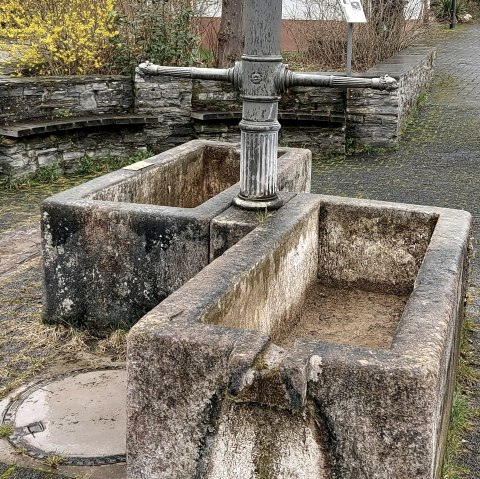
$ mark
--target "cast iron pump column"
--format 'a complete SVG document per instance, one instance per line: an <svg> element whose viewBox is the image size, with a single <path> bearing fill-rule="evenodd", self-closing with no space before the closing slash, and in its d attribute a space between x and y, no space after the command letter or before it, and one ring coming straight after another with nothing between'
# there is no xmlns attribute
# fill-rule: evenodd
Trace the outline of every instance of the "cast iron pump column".
<svg viewBox="0 0 480 479"><path fill-rule="evenodd" d="M237 206L248 209L275 209L283 205L277 193L277 155L279 123L278 118L278 105L281 93L294 86L315 86L361 88L371 88L383 90L397 89L397 81L387 76L373 79L289 72L280 55L280 32L282 13L282 0L246 0L245 37L245 45L243 57L234 67L226 69L169 67L155 65L148 62L140 64L136 72L141 75L162 75L194 79L228 81L240 92L243 104L241 127L240 193L233 201Z"/></svg>

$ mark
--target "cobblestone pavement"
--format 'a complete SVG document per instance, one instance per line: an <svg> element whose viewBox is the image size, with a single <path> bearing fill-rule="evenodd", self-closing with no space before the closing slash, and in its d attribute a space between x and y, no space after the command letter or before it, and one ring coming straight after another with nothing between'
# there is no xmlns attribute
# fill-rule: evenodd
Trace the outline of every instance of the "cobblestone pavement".
<svg viewBox="0 0 480 479"><path fill-rule="evenodd" d="M480 29L480 25L457 26L453 32L446 32L444 37L437 43L437 62L435 79L422 104L409 122L397 151L385 153L379 151L353 155L346 158L335 158L315 161L312 182L312 192L317 193L464 209L470 212L474 219L474 236L480 239ZM476 418L474 427L466 440L466 450L462 458L462 465L470 469L469 479L480 479L480 418ZM473 299L467 310L467 314L473 317L480 327L480 257L477 246L477 253L473 260L470 281L470 295ZM472 337L476 356L473 366L480 372L480 332L476 331ZM472 400L480 407L479 384L476 384L476 394Z"/></svg>

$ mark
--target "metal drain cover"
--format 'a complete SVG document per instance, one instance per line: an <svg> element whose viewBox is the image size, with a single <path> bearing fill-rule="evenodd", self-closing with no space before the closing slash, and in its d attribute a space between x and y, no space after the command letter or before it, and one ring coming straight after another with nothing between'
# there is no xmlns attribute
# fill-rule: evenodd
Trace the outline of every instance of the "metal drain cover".
<svg viewBox="0 0 480 479"><path fill-rule="evenodd" d="M53 454L62 456L63 463L73 465L101 465L124 461L126 446L126 371L119 369L82 371L38 383L24 391L17 399L8 406L4 414L3 423L10 423L15 428L9 439L14 446L21 447L34 457L43 459Z"/></svg>

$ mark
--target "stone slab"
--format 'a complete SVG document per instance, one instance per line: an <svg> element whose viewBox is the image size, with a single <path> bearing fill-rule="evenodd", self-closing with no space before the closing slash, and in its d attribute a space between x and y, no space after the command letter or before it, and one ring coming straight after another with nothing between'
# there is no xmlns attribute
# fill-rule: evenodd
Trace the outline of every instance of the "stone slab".
<svg viewBox="0 0 480 479"><path fill-rule="evenodd" d="M279 111L278 116L279 120L287 120L311 122L333 123L336 125L345 123L345 114L340 112L336 114L329 112L314 110L308 111ZM239 120L243 117L240 111L236 112L222 111L209 111L192 111L191 116L194 120L205 121Z"/></svg>
<svg viewBox="0 0 480 479"><path fill-rule="evenodd" d="M113 115L98 115L67 118L61 118L53 120L40 120L25 122L18 122L8 125L0 125L0 135L12 138L21 138L43 134L48 134L63 131L74 130L88 128L95 128L101 126L124 125L141 125L158 123L158 117L141 115L123 114L117 114Z"/></svg>

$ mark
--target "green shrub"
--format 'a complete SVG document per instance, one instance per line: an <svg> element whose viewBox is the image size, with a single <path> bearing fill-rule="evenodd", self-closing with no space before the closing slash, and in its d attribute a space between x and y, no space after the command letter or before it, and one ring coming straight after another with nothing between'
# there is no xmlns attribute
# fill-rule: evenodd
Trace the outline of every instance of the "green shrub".
<svg viewBox="0 0 480 479"><path fill-rule="evenodd" d="M434 10L435 14L438 18L446 20L450 18L453 6L452 7L453 0L438 0L437 4L435 5ZM467 13L467 2L464 0L456 0L456 15L457 17L466 13Z"/></svg>
<svg viewBox="0 0 480 479"><path fill-rule="evenodd" d="M117 70L126 73L131 73L138 64L147 60L157 64L184 66L188 66L197 62L199 57L199 38L193 33L192 22L194 15L188 0L148 2L144 0L118 0L117 25L119 33L115 40L116 48L115 62Z"/></svg>
<svg viewBox="0 0 480 479"><path fill-rule="evenodd" d="M112 39L118 34L112 14L115 0L92 0L88 2L81 0L1 0L0 5L0 48L7 52L12 62L16 64L23 73L35 75L62 75L104 73L108 71L112 49Z"/></svg>
<svg viewBox="0 0 480 479"><path fill-rule="evenodd" d="M80 0L0 0L0 46L9 56L11 64L20 68L16 74L41 75L68 75L110 73L131 73L138 64L146 60L167 65L190 65L198 61L199 38L193 33L192 20L194 15L191 0L94 0L87 2Z"/></svg>

